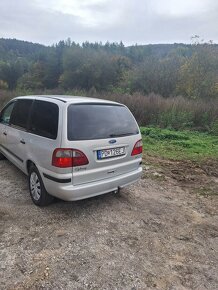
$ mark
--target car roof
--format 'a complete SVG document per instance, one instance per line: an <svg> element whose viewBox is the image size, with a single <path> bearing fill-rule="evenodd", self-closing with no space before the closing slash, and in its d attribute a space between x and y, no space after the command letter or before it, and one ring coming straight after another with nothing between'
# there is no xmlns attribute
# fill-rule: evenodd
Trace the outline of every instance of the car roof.
<svg viewBox="0 0 218 290"><path fill-rule="evenodd" d="M17 99L26 99L43 100L47 99L49 100L53 99L54 100L60 101L64 103L86 103L102 103L115 104L119 104L119 103L107 100L102 99L94 98L79 96L60 95L59 95L32 95L28 96L21 96L14 98Z"/></svg>

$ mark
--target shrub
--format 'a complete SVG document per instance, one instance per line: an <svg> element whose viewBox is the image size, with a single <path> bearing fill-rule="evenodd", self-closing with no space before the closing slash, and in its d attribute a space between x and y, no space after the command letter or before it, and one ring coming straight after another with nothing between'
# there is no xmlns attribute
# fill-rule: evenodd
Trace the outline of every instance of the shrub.
<svg viewBox="0 0 218 290"><path fill-rule="evenodd" d="M206 101L200 100L189 100L181 96L165 98L159 95L153 93L145 96L140 93L134 93L133 95L108 92L106 93L99 93L93 88L88 92L81 90L74 90L66 91L61 88L51 90L37 90L35 91L23 90L11 92L0 90L0 108L6 102L14 96L32 94L62 94L82 96L88 96L120 102L128 106L131 111L132 111L140 126L152 126L179 130L190 129L200 131L207 131L217 135L218 119L218 100L210 100Z"/></svg>
<svg viewBox="0 0 218 290"><path fill-rule="evenodd" d="M151 138L158 140L189 140L189 137L183 133L175 131L167 130L168 129L163 130L156 128L143 128L142 127L141 132L144 136L148 136Z"/></svg>
<svg viewBox="0 0 218 290"><path fill-rule="evenodd" d="M218 136L218 118L212 125L211 132L212 134Z"/></svg>

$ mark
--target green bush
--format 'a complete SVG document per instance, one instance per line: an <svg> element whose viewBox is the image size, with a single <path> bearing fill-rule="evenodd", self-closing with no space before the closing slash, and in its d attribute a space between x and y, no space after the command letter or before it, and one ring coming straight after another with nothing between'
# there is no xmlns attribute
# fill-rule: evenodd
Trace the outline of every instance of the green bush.
<svg viewBox="0 0 218 290"><path fill-rule="evenodd" d="M213 135L218 136L218 118L212 125L211 132Z"/></svg>
<svg viewBox="0 0 218 290"><path fill-rule="evenodd" d="M193 123L193 113L180 110L182 111L172 109L164 112L160 114L159 119L159 123L161 127L165 128L180 129L184 129L191 128Z"/></svg>
<svg viewBox="0 0 218 290"><path fill-rule="evenodd" d="M182 133L181 132L173 131L166 129L155 128L149 127L151 128L142 128L141 131L144 136L148 136L151 138L158 140L189 140L189 137Z"/></svg>

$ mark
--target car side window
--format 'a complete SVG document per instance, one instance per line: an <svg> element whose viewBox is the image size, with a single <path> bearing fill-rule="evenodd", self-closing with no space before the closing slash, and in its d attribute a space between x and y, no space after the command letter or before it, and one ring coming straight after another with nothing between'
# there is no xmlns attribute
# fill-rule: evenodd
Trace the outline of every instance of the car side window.
<svg viewBox="0 0 218 290"><path fill-rule="evenodd" d="M33 101L31 100L22 100L24 99L16 101L13 111L11 115L10 124L12 125L26 130L28 125L28 121L31 107Z"/></svg>
<svg viewBox="0 0 218 290"><path fill-rule="evenodd" d="M57 138L58 126L59 113L59 109L57 105L53 103L44 101L35 101L34 103L32 112L31 117L30 128L30 132L37 135L51 139L55 139Z"/></svg>
<svg viewBox="0 0 218 290"><path fill-rule="evenodd" d="M5 107L1 113L0 122L1 123L2 123L6 125L9 125L11 117L12 112L15 104L15 102L12 103L10 103L6 108Z"/></svg>

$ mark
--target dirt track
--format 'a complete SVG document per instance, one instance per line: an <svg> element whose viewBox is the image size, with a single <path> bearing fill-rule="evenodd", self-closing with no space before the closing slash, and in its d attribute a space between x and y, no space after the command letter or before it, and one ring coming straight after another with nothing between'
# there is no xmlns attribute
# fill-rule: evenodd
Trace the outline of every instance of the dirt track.
<svg viewBox="0 0 218 290"><path fill-rule="evenodd" d="M109 194L88 200L70 203L59 201L46 208L39 208L33 205L29 196L26 177L7 161L0 161L0 170L0 289L201 289L218 289L218 196L199 195L195 192L186 179L178 180L180 174L175 169L171 170L172 174L164 174L163 168L158 173L151 167L145 166L144 178L135 185L124 190L117 194ZM199 171L199 182L208 176ZM212 175L213 181L215 185L218 179Z"/></svg>

